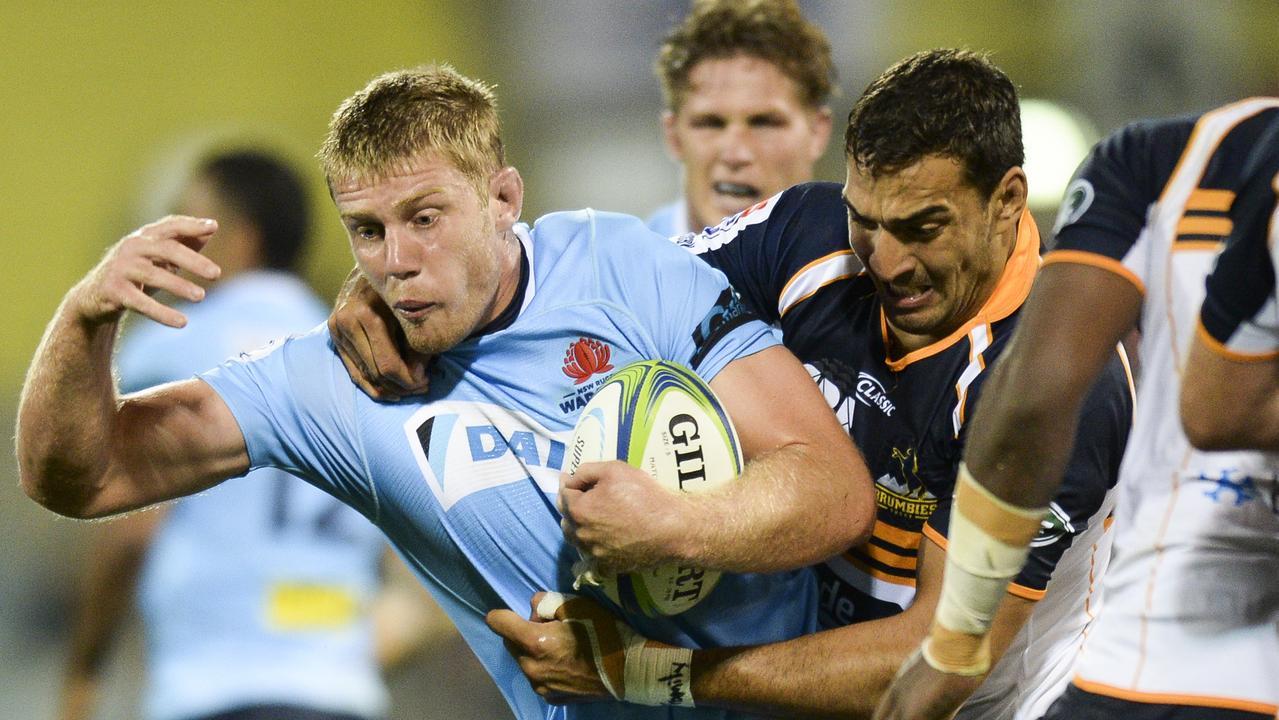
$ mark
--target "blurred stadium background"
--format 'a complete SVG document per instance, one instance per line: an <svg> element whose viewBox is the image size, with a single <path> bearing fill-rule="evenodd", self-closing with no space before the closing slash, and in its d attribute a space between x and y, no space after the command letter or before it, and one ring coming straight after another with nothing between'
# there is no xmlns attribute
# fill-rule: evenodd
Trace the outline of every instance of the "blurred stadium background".
<svg viewBox="0 0 1279 720"><path fill-rule="evenodd" d="M211 135L262 138L316 172L313 155L335 105L379 71L439 60L498 84L510 161L523 170L528 188L526 220L553 210L586 206L644 214L679 193L677 170L662 150L658 121L660 94L650 64L662 36L687 7L685 0L546 0L381 0L371 3L326 3L316 0L62 3L2 1L0 195L3 259L0 263L0 424L10 436L21 376L58 299L118 237L159 211L155 203L173 158ZM1155 0L1143 2L800 0L805 12L831 36L843 94L834 102L839 124L862 87L890 63L914 50L946 45L988 50L1028 97L1047 101L1027 128L1030 161L1072 168L1086 144L1131 118L1196 112L1241 96L1279 93L1279 3L1268 0ZM4 717L52 718L72 588L76 582L85 526L41 511L18 490L11 452L0 453L0 709ZM396 673L394 718L498 718L508 712L461 641ZM317 172L312 179L320 226L308 267L313 285L330 298L351 264L348 251ZM102 718L135 718L139 647L135 633L113 662L112 687ZM822 179L843 179L838 138L819 167ZM1028 166L1032 187L1054 180ZM1049 196L1039 210L1047 221L1057 198Z"/></svg>

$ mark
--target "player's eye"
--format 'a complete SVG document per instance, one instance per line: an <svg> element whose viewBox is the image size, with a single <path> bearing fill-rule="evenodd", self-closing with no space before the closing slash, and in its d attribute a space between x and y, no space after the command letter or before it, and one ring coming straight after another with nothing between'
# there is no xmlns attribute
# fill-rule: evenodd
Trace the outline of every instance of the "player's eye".
<svg viewBox="0 0 1279 720"><path fill-rule="evenodd" d="M785 117L777 114L769 113L769 114L750 116L748 123L752 128L765 129L772 129L785 127L788 123Z"/></svg>
<svg viewBox="0 0 1279 720"><path fill-rule="evenodd" d="M359 238L365 240L375 240L380 238L383 233L383 227L379 224L366 223L354 226L353 233Z"/></svg>
<svg viewBox="0 0 1279 720"><path fill-rule="evenodd" d="M438 219L437 215L433 213L420 213L414 217L412 221L415 226L422 227L429 227L435 224Z"/></svg>
<svg viewBox="0 0 1279 720"><path fill-rule="evenodd" d="M721 117L710 115L700 115L693 117L690 121L690 126L696 129L721 129L726 127L726 121Z"/></svg>

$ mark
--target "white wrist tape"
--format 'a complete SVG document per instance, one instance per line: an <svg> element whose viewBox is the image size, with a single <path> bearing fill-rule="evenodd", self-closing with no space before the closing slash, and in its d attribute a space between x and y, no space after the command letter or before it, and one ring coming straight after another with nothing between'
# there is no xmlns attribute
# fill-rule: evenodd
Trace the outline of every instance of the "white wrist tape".
<svg viewBox="0 0 1279 720"><path fill-rule="evenodd" d="M558 620L582 627L589 638L596 671L605 687L615 699L637 704L694 707L691 684L692 649L669 646L648 640L589 599L557 593L547 593L537 605L536 612L542 620Z"/></svg>
<svg viewBox="0 0 1279 720"><path fill-rule="evenodd" d="M942 631L934 630L923 649L924 658L932 667L946 672L979 674L989 668L977 666L989 663L989 653L982 646L1008 584L1020 571L1029 553L1029 543L1037 532L1048 508L1027 509L1012 505L998 498L976 482L965 464L961 463L957 479L955 500L951 515L945 576L935 618Z"/></svg>

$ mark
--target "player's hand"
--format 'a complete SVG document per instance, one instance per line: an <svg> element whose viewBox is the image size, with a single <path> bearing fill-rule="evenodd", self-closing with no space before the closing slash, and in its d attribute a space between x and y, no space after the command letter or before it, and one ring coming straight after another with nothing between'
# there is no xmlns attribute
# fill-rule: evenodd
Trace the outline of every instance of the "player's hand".
<svg viewBox="0 0 1279 720"><path fill-rule="evenodd" d="M151 290L163 290L177 297L194 302L203 299L205 292L198 284L180 275L182 271L207 280L214 280L222 273L217 264L199 253L218 227L213 219L182 216L170 216L136 229L110 248L102 260L77 286L68 298L77 316L87 323L95 325L117 321L126 310L131 310L168 326L183 327L186 323L185 315L146 294Z"/></svg>
<svg viewBox="0 0 1279 720"><path fill-rule="evenodd" d="M402 331L392 312L357 267L348 276L336 300L334 309L328 320L328 326L339 355L353 381L374 400L395 401L409 396L425 394L428 388L428 370L429 359L410 350L402 341Z"/></svg>
<svg viewBox="0 0 1279 720"><path fill-rule="evenodd" d="M951 717L954 713L984 680L985 676L966 676L950 674L934 669L923 658L917 650L904 664L880 701L873 718L877 720L944 720Z"/></svg>
<svg viewBox="0 0 1279 720"><path fill-rule="evenodd" d="M595 655L595 649L608 647L614 656L607 661L616 671L615 682L620 686L624 658L614 625L617 621L606 609L583 597L569 597L565 603L559 594L538 593L532 597L531 620L526 620L510 610L493 610L485 617L489 627L503 638L507 650L515 659L537 693L555 705L615 698L601 678L606 666L604 657ZM603 631L602 644L592 644L588 628L593 623Z"/></svg>
<svg viewBox="0 0 1279 720"><path fill-rule="evenodd" d="M563 519L561 525L567 539L579 548L594 570L605 573L621 573L684 559L678 549L681 533L683 510L689 503L688 497L662 488L646 473L621 461L583 463L573 475L561 474L558 502Z"/></svg>

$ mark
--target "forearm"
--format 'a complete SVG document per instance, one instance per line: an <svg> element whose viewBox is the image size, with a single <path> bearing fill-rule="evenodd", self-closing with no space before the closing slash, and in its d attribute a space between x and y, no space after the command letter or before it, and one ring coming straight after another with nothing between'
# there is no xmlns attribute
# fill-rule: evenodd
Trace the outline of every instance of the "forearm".
<svg viewBox="0 0 1279 720"><path fill-rule="evenodd" d="M695 650L693 664L693 696L697 704L781 717L816 717L869 718L896 671L926 631L915 619L901 615L890 618L829 630L776 644L746 648Z"/></svg>
<svg viewBox="0 0 1279 720"><path fill-rule="evenodd" d="M690 501L678 554L689 561L707 567L739 572L771 572L809 566L864 540L873 522L874 497L862 463L850 446L851 462L838 462L838 458L818 458L814 448L791 445L761 455L748 464L737 481L716 492L686 498Z"/></svg>
<svg viewBox="0 0 1279 720"><path fill-rule="evenodd" d="M116 321L86 322L76 310L78 296L84 289L78 286L64 300L38 347L22 390L17 421L17 453L22 484L28 495L44 506L61 514L76 515L91 501L109 464L112 424L118 402L109 363L118 325Z"/></svg>

